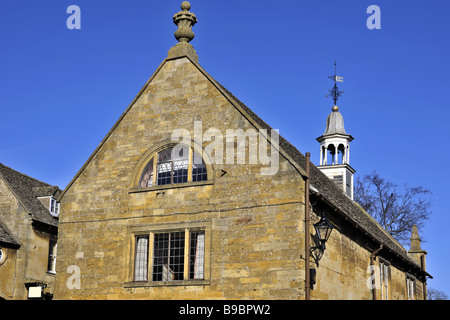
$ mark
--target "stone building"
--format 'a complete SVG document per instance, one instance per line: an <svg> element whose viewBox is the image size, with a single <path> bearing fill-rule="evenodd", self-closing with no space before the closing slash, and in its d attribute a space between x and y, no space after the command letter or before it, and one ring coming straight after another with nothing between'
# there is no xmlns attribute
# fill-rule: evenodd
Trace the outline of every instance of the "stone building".
<svg viewBox="0 0 450 320"><path fill-rule="evenodd" d="M198 21L187 2L182 2L181 11L172 18L179 29L175 32L178 43L170 49L167 56L83 166L61 194L61 212L59 223L57 276L55 299L367 299L423 299L426 287L425 252L421 250L419 236L414 232L412 250L409 254L367 213L353 201L345 189L308 161L306 157L222 86L200 66L196 52L190 42L194 36L191 27ZM333 228L324 248L313 225L325 217Z"/></svg>
<svg viewBox="0 0 450 320"><path fill-rule="evenodd" d="M32 299L52 299L55 277L56 247L58 223L59 205L56 200L61 191L58 187L50 185L32 178L0 164L0 299L13 299L17 300Z"/></svg>

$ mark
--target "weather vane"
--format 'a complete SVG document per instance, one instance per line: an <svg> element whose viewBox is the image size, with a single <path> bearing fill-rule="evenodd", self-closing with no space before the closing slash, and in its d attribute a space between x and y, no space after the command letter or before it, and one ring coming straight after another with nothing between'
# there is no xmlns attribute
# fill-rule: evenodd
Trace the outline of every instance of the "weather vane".
<svg viewBox="0 0 450 320"><path fill-rule="evenodd" d="M334 102L334 105L336 105L337 101L339 98L344 92L345 91L339 91L337 84L337 82L343 82L343 77L337 76L336 71L336 60L334 64L335 68L335 74L332 76L327 77L331 79L334 81L334 85L332 89L329 89L330 94L326 95L326 97L330 97L331 96Z"/></svg>

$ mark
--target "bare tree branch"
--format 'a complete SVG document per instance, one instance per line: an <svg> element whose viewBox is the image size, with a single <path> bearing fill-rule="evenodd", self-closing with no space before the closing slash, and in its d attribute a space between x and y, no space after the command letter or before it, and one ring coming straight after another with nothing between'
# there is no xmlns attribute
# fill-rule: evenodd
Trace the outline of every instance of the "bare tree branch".
<svg viewBox="0 0 450 320"><path fill-rule="evenodd" d="M418 229L421 230L431 214L431 202L429 198L432 194L429 190L422 187L409 187L406 183L400 191L398 186L380 177L375 171L370 174L363 177L363 179L357 178L355 185L354 199L385 229L402 244L407 244L408 242L413 225L417 225Z"/></svg>
<svg viewBox="0 0 450 320"><path fill-rule="evenodd" d="M430 288L428 288L427 291L427 296L428 300L449 300L449 298L447 294L442 291L436 289Z"/></svg>

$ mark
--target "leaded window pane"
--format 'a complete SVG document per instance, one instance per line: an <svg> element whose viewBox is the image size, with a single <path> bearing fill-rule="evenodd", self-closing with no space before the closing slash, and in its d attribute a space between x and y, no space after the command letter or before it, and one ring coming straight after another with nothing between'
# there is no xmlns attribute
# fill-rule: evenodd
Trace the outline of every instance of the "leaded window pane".
<svg viewBox="0 0 450 320"><path fill-rule="evenodd" d="M192 180L193 182L202 181L206 181L207 179L207 170L202 158L197 152L194 152L193 158L192 173Z"/></svg>
<svg viewBox="0 0 450 320"><path fill-rule="evenodd" d="M184 256L185 238L184 232L174 232L172 233L167 233L155 234L154 241L153 275L153 281L175 281L184 279Z"/></svg>
<svg viewBox="0 0 450 320"><path fill-rule="evenodd" d="M148 252L149 236L136 236L135 270L135 281L147 281L148 265Z"/></svg>
<svg viewBox="0 0 450 320"><path fill-rule="evenodd" d="M190 243L189 264L190 262L189 269L189 279L204 279L204 269L205 247L205 235L204 231L195 231L190 233Z"/></svg>
<svg viewBox="0 0 450 320"><path fill-rule="evenodd" d="M152 186L153 182L153 157L148 163L144 169L141 176L139 184L139 187L143 188Z"/></svg>
<svg viewBox="0 0 450 320"><path fill-rule="evenodd" d="M207 181L207 169L201 156L197 152L193 152L193 156L191 160L189 157L189 147L178 147L168 148L158 152L157 156L152 158L145 167L141 175L138 186L140 188L150 187L153 185L154 173L154 159L156 159L156 185L161 185L185 183L188 182L189 161L192 161L192 182L203 181Z"/></svg>

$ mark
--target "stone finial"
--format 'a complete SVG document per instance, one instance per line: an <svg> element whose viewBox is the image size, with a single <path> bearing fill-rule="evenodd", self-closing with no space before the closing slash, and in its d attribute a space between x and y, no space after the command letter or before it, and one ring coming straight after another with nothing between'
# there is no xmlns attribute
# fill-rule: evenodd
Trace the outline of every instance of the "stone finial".
<svg viewBox="0 0 450 320"><path fill-rule="evenodd" d="M410 241L410 248L408 252L408 256L412 259L420 266L426 271L426 267L425 256L427 252L421 248L421 238L420 240L418 229L416 225L414 225L412 231Z"/></svg>
<svg viewBox="0 0 450 320"><path fill-rule="evenodd" d="M421 240L419 236L418 229L416 225L414 225L412 231L410 241L411 242L411 246L409 252L418 252L422 251L421 246Z"/></svg>
<svg viewBox="0 0 450 320"><path fill-rule="evenodd" d="M191 28L197 23L197 19L195 15L189 11L191 4L187 1L183 1L181 4L182 11L176 13L173 17L173 22L178 26L178 30L176 30L174 34L176 39L180 42L184 42L188 43L193 39L195 35L192 31Z"/></svg>
<svg viewBox="0 0 450 320"><path fill-rule="evenodd" d="M197 19L195 15L189 11L191 7L189 1L183 1L181 5L182 11L176 13L173 17L173 21L178 27L174 34L176 38L179 42L169 50L168 54L168 58L171 59L179 58L185 56L189 57L192 61L198 62L198 57L196 52L193 47L189 42L193 39L195 35L192 31L191 28L197 23Z"/></svg>

